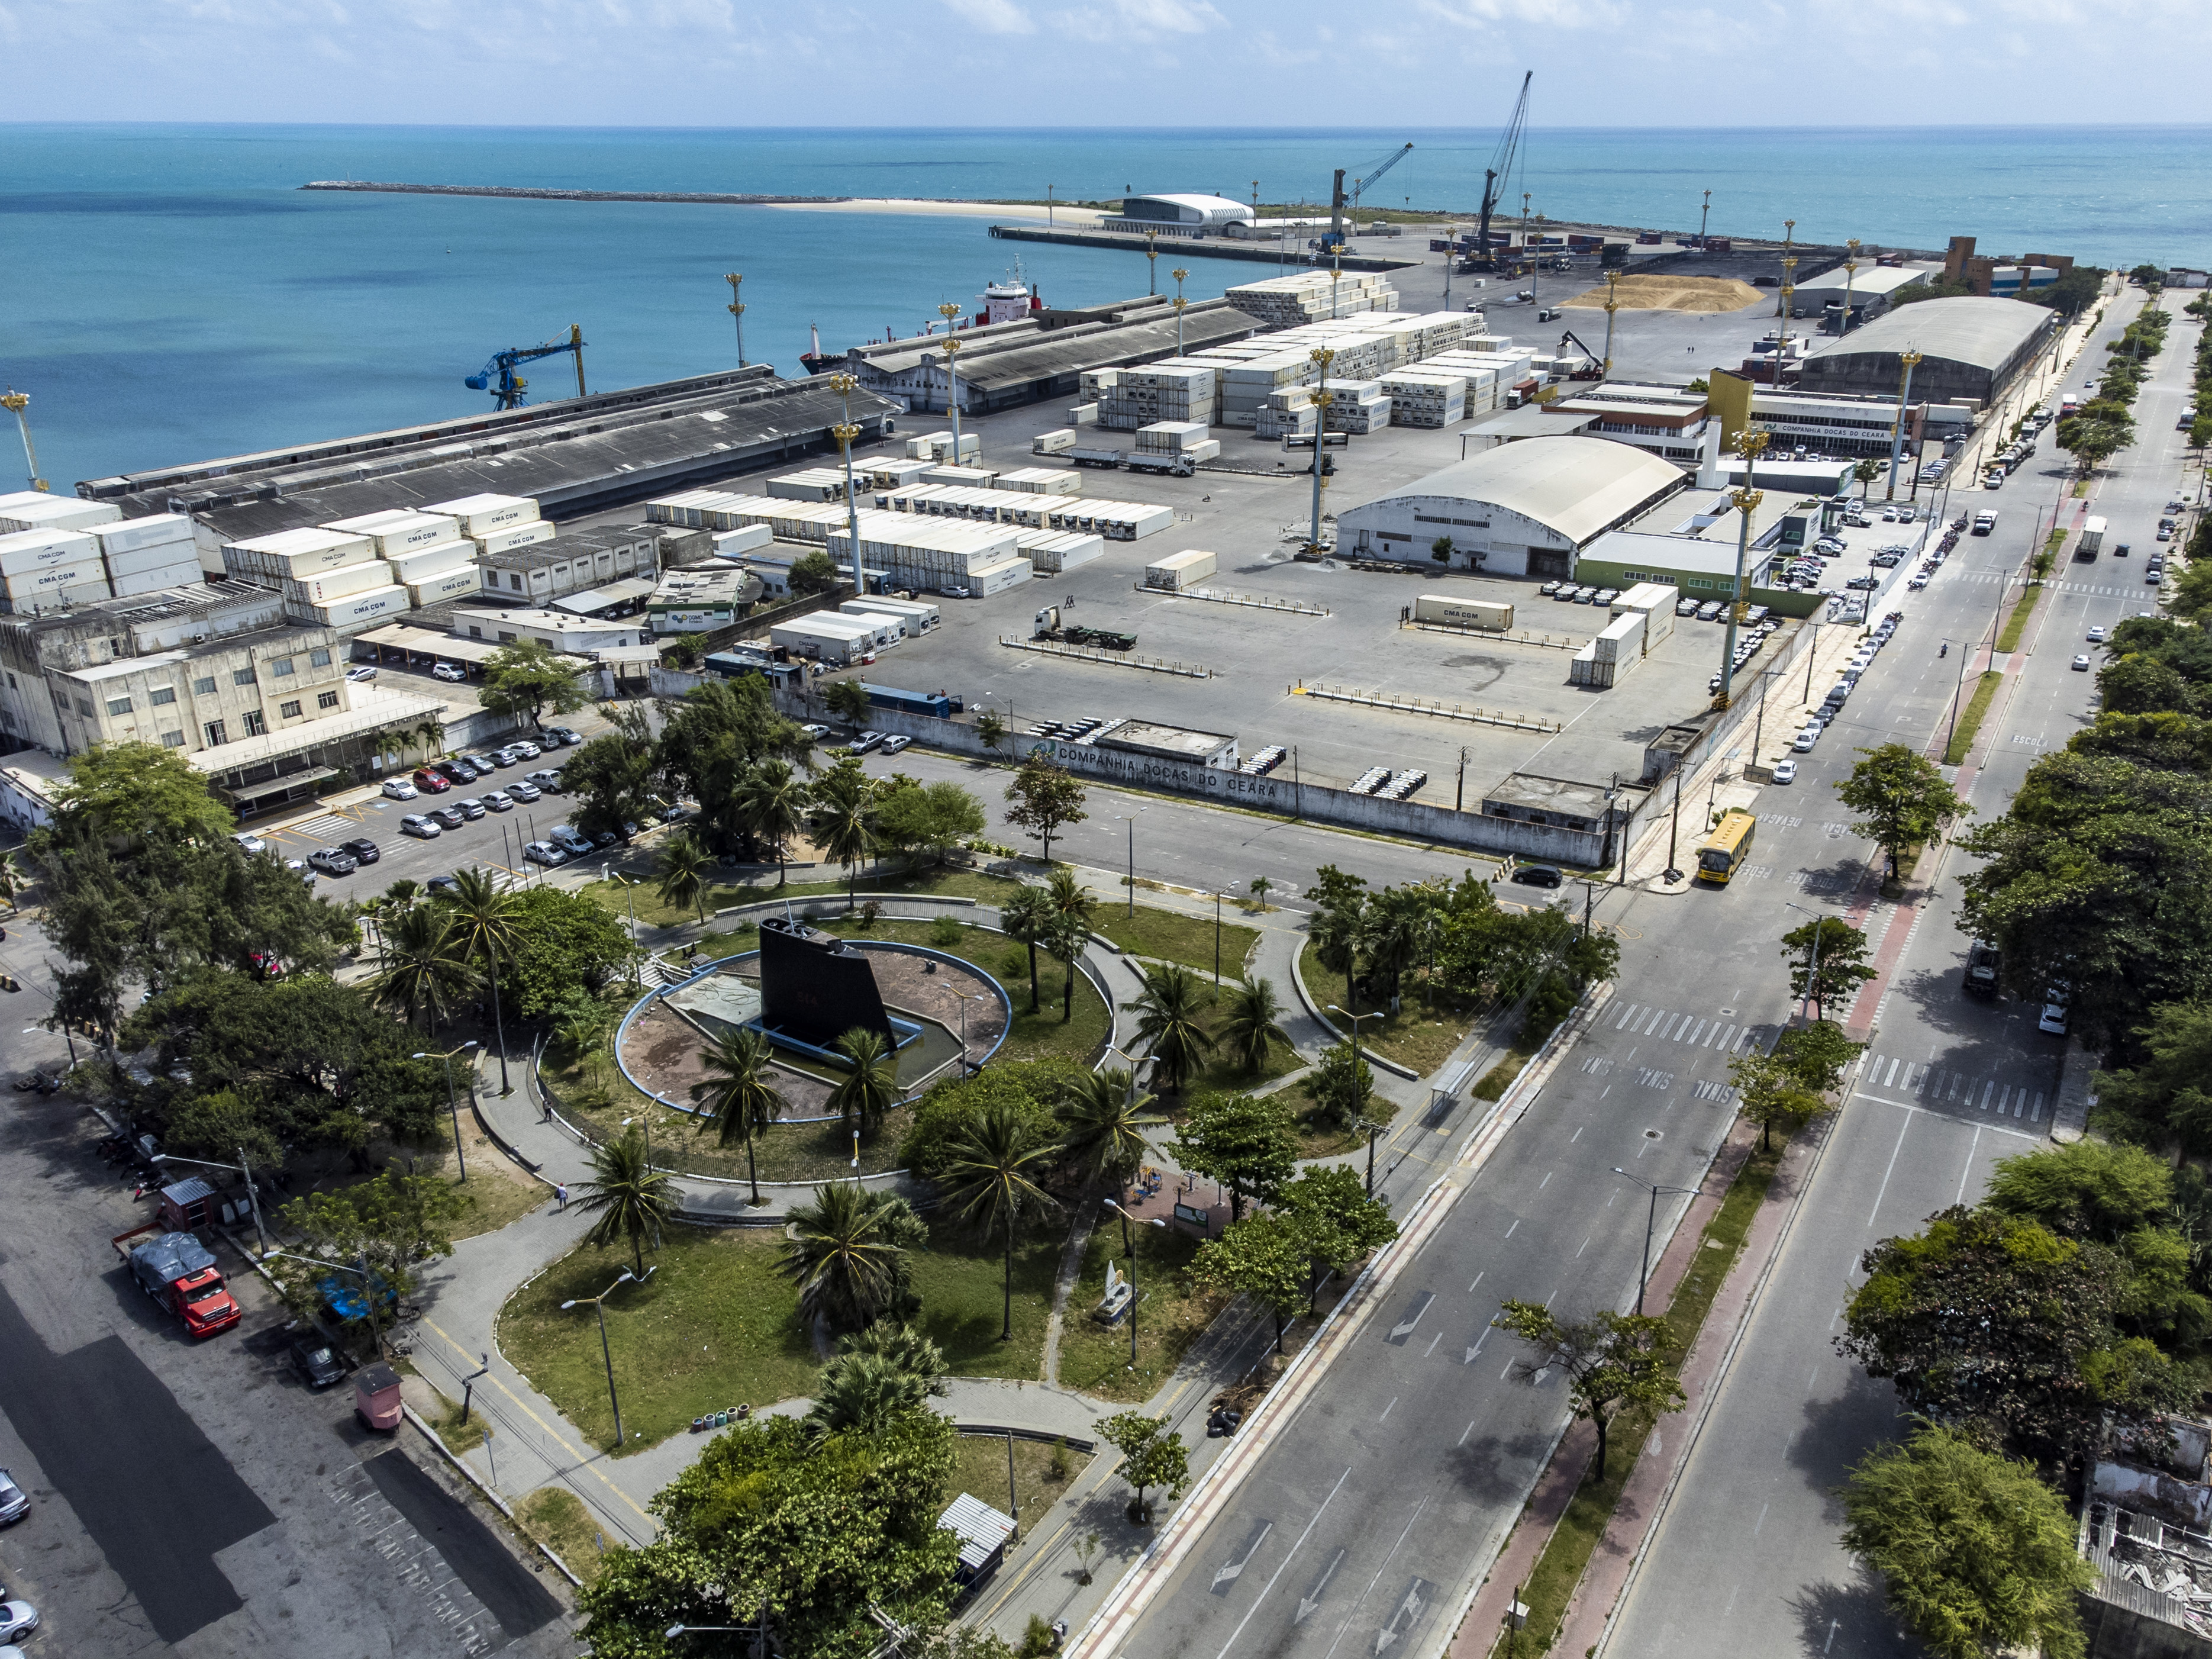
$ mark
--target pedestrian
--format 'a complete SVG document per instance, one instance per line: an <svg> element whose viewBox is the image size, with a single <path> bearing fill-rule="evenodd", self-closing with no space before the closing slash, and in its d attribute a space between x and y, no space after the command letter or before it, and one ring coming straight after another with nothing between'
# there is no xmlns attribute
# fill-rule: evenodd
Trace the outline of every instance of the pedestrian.
<svg viewBox="0 0 2212 1659"><path fill-rule="evenodd" d="M559 1209L564 1212L568 1200L568 1193L565 1184L556 1184L556 1192Z"/></svg>

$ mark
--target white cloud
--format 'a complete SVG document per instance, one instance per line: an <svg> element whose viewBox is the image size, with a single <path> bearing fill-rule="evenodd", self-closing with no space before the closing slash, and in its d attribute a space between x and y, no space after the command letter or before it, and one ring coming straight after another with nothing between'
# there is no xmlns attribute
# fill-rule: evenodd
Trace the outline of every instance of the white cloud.
<svg viewBox="0 0 2212 1659"><path fill-rule="evenodd" d="M988 34L1017 35L1033 33L1036 28L1034 21L1012 0L945 0L949 8L970 24Z"/></svg>
<svg viewBox="0 0 2212 1659"><path fill-rule="evenodd" d="M1464 27L1478 28L1502 23L1535 23L1559 28L1617 27L1632 21L1632 8L1616 0L1423 0L1423 9L1440 19Z"/></svg>
<svg viewBox="0 0 2212 1659"><path fill-rule="evenodd" d="M1169 37L1187 37L1227 26L1227 21L1208 0L1109 0L1105 6L1062 13L1056 20L1060 28L1090 41L1141 45Z"/></svg>

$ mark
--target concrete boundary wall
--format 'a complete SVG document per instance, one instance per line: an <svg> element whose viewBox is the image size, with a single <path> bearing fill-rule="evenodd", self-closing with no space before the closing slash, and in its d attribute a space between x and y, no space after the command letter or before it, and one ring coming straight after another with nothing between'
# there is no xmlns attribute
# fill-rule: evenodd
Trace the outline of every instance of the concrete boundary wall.
<svg viewBox="0 0 2212 1659"><path fill-rule="evenodd" d="M1016 763L1039 753L1087 781L1197 797L1227 805L1463 848L1496 857L1518 857L1587 870L1601 866L1607 838L1603 829L1587 831L1483 816L1417 802L1382 800L1329 786L1298 783L1278 772L1266 776L1009 733L997 751L985 750L971 720L914 715L877 708L868 715L872 729L911 737L919 743L954 754ZM1616 848L1637 828L1633 811L1622 813L1613 827ZM783 697L779 705L795 719L809 718L803 704Z"/></svg>

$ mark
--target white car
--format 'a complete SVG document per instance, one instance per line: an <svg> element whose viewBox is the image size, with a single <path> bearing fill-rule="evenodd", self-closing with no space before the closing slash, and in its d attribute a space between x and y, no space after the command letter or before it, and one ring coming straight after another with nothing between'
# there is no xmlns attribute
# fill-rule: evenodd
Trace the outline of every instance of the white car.
<svg viewBox="0 0 2212 1659"><path fill-rule="evenodd" d="M526 739L511 743L501 751L522 758L538 758L543 752L539 744Z"/></svg>
<svg viewBox="0 0 2212 1659"><path fill-rule="evenodd" d="M1796 775L1797 763L1793 759L1785 759L1777 763L1772 769L1772 781L1778 785L1792 784Z"/></svg>
<svg viewBox="0 0 2212 1659"><path fill-rule="evenodd" d="M32 1604L20 1600L11 1599L0 1603L0 1641L12 1643L38 1629L40 1621L39 1613Z"/></svg>
<svg viewBox="0 0 2212 1659"><path fill-rule="evenodd" d="M419 798L419 792L412 783L404 778L387 778L381 785L381 793L385 798L398 800L410 800Z"/></svg>
<svg viewBox="0 0 2212 1659"><path fill-rule="evenodd" d="M2087 654L2077 654L2072 659L2071 666L2075 672L2087 672L2091 666L2091 658Z"/></svg>
<svg viewBox="0 0 2212 1659"><path fill-rule="evenodd" d="M494 813L502 813L514 810L515 801L503 790L495 790L488 793L481 798L483 805Z"/></svg>
<svg viewBox="0 0 2212 1659"><path fill-rule="evenodd" d="M1803 754L1811 752L1819 740L1821 730L1817 726L1808 726L1798 733L1791 746L1796 753Z"/></svg>
<svg viewBox="0 0 2212 1659"><path fill-rule="evenodd" d="M2106 629L2101 626L2094 626L2087 630L2087 639L2089 643L2103 643L2107 637Z"/></svg>
<svg viewBox="0 0 2212 1659"><path fill-rule="evenodd" d="M799 729L803 735L811 740L817 741L829 735L830 729L828 726L817 723L809 723L800 726Z"/></svg>
<svg viewBox="0 0 2212 1659"><path fill-rule="evenodd" d="M230 837L237 847L248 856L257 855L266 849L268 843L261 838L250 832L238 832Z"/></svg>
<svg viewBox="0 0 2212 1659"><path fill-rule="evenodd" d="M2068 1012L2065 1006L2057 1004L2046 1004L2043 1008L2039 1022L2039 1030L2046 1034L2061 1036L2066 1036L2068 1030Z"/></svg>
<svg viewBox="0 0 2212 1659"><path fill-rule="evenodd" d="M375 666L364 665L349 668L345 677L349 683L366 683L375 679L378 671Z"/></svg>
<svg viewBox="0 0 2212 1659"><path fill-rule="evenodd" d="M431 672L432 677L441 681L458 683L465 681L466 678L465 670L459 665L450 662L440 661L434 664Z"/></svg>
<svg viewBox="0 0 2212 1659"><path fill-rule="evenodd" d="M911 744L912 738L903 735L893 735L886 738L881 746L882 752L887 755L899 753Z"/></svg>

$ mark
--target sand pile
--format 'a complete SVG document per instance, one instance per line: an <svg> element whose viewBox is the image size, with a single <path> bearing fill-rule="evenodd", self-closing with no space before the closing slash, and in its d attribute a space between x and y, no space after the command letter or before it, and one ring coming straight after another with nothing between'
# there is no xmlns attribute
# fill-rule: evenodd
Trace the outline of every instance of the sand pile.
<svg viewBox="0 0 2212 1659"><path fill-rule="evenodd" d="M1741 280L1659 274L1623 276L1618 284L1620 306L1628 309L1659 309L1697 313L1720 313L1741 310L1763 298L1760 290ZM1567 307L1602 307L1608 294L1602 284L1561 302Z"/></svg>

